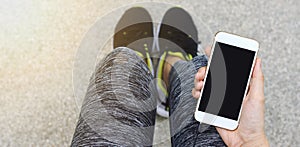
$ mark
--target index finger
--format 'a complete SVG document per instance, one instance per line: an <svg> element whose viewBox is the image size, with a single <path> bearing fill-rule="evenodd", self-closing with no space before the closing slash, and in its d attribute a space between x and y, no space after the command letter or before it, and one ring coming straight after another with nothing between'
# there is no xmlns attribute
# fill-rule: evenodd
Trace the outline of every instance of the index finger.
<svg viewBox="0 0 300 147"><path fill-rule="evenodd" d="M194 83L195 84L200 81L204 80L205 75L206 67L201 67L198 71L195 76Z"/></svg>

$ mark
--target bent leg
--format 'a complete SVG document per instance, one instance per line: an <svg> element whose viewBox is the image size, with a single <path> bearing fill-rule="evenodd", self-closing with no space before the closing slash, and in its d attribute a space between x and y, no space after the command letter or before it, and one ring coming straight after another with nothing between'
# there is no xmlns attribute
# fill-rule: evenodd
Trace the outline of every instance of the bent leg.
<svg viewBox="0 0 300 147"><path fill-rule="evenodd" d="M152 145L156 110L156 105L155 98L152 91L152 85L151 83L153 78L147 66L140 57L137 56L133 50L122 48L117 48L112 51L97 67L90 80L90 82L81 110L78 122L76 127L71 146L148 146Z"/></svg>
<svg viewBox="0 0 300 147"><path fill-rule="evenodd" d="M172 68L169 75L169 91L170 113L170 122L171 138L172 146L226 146L216 130L215 127L201 124L194 119L194 113L196 109L197 101L196 99L192 97L192 89L194 86L194 77L198 69L203 66L206 66L207 60L205 56L197 56L191 61L177 61Z"/></svg>

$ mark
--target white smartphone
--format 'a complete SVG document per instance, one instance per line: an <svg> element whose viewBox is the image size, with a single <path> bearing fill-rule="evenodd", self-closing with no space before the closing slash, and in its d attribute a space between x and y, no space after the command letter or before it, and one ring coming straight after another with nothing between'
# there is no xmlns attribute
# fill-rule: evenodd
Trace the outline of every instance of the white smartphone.
<svg viewBox="0 0 300 147"><path fill-rule="evenodd" d="M255 40L224 32L218 32L215 37L207 67L207 71L205 76L204 83L197 105L195 113L195 118L197 121L216 126L230 130L234 130L238 127L243 101L247 93L249 83L259 47L259 43Z"/></svg>

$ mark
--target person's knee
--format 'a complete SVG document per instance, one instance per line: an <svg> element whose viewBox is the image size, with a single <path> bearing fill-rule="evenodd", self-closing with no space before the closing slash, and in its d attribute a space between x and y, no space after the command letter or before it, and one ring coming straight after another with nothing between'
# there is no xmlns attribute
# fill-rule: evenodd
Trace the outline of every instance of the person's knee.
<svg viewBox="0 0 300 147"><path fill-rule="evenodd" d="M133 62L140 62L141 59L140 59L138 55L136 55L135 51L126 47L120 47L113 49L99 64L98 62L98 66L106 68L116 65L121 65L128 64L133 64Z"/></svg>
<svg viewBox="0 0 300 147"><path fill-rule="evenodd" d="M138 57L135 52L135 51L129 48L125 47L120 47L113 49L113 51L108 55L115 55L115 56L117 55L122 56L120 55L125 55L125 57L130 58L136 58Z"/></svg>

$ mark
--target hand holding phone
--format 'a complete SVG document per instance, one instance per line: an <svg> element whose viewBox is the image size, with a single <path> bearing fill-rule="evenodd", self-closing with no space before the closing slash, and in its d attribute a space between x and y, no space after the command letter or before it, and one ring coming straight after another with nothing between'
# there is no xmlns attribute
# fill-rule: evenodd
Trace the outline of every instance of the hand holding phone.
<svg viewBox="0 0 300 147"><path fill-rule="evenodd" d="M264 130L264 106L263 79L263 75L261 69L261 59L257 59L253 72L249 89L249 93L246 97L241 115L240 123L237 129L233 131L217 127L217 130L224 141L228 146L241 146L237 144L242 144L246 145L246 141L249 146L253 146L253 144L263 144L268 147L268 142ZM200 95L201 88L202 90L204 77L205 77L206 67L200 68L195 76L195 86L192 93L194 98L198 99Z"/></svg>
<svg viewBox="0 0 300 147"><path fill-rule="evenodd" d="M261 60L257 59L254 67L249 89L249 91L244 99L242 103L243 107L239 121L239 125L237 129L233 130L224 129L222 122L218 123L222 126L216 127L218 131L225 143L229 146L241 146L241 145L245 146L249 145L250 146L254 146L261 145L268 146L268 142L265 135L264 128L264 104L263 75L261 69ZM204 83L203 81L205 77L205 72L207 71L206 67L201 67L195 77L195 86L192 93L195 98L200 98L200 91L203 87ZM225 126L226 128L226 123Z"/></svg>

